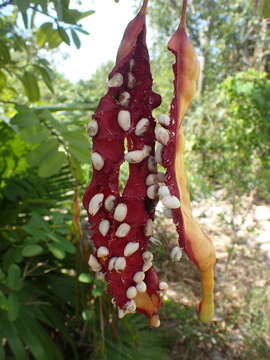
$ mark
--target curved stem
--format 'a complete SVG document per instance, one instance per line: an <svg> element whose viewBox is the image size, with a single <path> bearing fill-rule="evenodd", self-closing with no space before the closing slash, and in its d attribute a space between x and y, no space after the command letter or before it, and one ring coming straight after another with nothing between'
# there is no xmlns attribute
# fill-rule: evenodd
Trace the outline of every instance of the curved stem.
<svg viewBox="0 0 270 360"><path fill-rule="evenodd" d="M185 28L186 26L186 18L187 4L188 0L183 0L182 9L180 23L180 27Z"/></svg>

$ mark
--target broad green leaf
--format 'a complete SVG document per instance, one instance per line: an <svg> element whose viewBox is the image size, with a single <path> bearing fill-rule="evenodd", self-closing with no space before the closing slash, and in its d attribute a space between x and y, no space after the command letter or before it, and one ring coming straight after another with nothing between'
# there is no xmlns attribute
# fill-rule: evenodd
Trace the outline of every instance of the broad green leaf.
<svg viewBox="0 0 270 360"><path fill-rule="evenodd" d="M53 27L52 23L46 22L48 23L43 23L39 28L36 33L36 42L38 46L43 47L45 47L44 46L48 40L49 36L51 35L53 31Z"/></svg>
<svg viewBox="0 0 270 360"><path fill-rule="evenodd" d="M93 277L88 273L81 273L78 278L79 281L83 283L89 283L93 282Z"/></svg>
<svg viewBox="0 0 270 360"><path fill-rule="evenodd" d="M24 247L22 251L22 255L25 257L29 257L36 256L41 254L43 250L41 246L33 244L34 245L28 245Z"/></svg>
<svg viewBox="0 0 270 360"><path fill-rule="evenodd" d="M15 321L17 319L19 312L19 306L20 308L19 302L17 296L13 293L11 293L8 298L8 318L11 322Z"/></svg>
<svg viewBox="0 0 270 360"><path fill-rule="evenodd" d="M47 68L45 67L37 66L39 67L37 67L41 75L44 82L49 89L52 93L54 92L53 87L52 80L50 76L50 74Z"/></svg>
<svg viewBox="0 0 270 360"><path fill-rule="evenodd" d="M28 160L31 165L36 166L43 162L47 162L49 158L55 154L58 150L58 142L54 139L50 138L40 144L40 146L36 148L36 149L29 153Z"/></svg>
<svg viewBox="0 0 270 360"><path fill-rule="evenodd" d="M46 38L48 39L48 43L49 49L53 49L57 47L61 44L62 40L62 38L61 38L59 33L57 29L53 29L51 35L50 33L50 37Z"/></svg>
<svg viewBox="0 0 270 360"><path fill-rule="evenodd" d="M21 271L19 266L15 264L13 264L9 267L8 271L7 284L10 289L17 291L21 289L23 285L23 282L21 278Z"/></svg>
<svg viewBox="0 0 270 360"><path fill-rule="evenodd" d="M268 18L270 18L270 1L268 0L264 0L263 3L262 13L263 17L267 19Z"/></svg>
<svg viewBox="0 0 270 360"><path fill-rule="evenodd" d="M54 0L54 6L59 20L61 21L63 19L63 15L62 6L61 0Z"/></svg>
<svg viewBox="0 0 270 360"><path fill-rule="evenodd" d="M7 82L7 80L6 76L4 72L0 70L0 91L2 91L2 89L6 86Z"/></svg>
<svg viewBox="0 0 270 360"><path fill-rule="evenodd" d="M55 234L50 233L46 235L57 244L58 248L64 250L62 251L68 252L72 254L75 253L76 249L72 242L68 240L62 236L58 234L57 235Z"/></svg>
<svg viewBox="0 0 270 360"><path fill-rule="evenodd" d="M63 18L64 22L72 24L75 24L80 20L86 17L95 13L95 11L91 10L85 12L81 12L77 10L73 9L63 8Z"/></svg>
<svg viewBox="0 0 270 360"><path fill-rule="evenodd" d="M58 152L52 153L47 153L47 158L39 165L38 172L39 176L44 177L48 177L57 173L66 162L66 155L62 152L56 151Z"/></svg>
<svg viewBox="0 0 270 360"><path fill-rule="evenodd" d="M1 325L5 330L5 332L8 344L10 347L15 356L15 360L28 360L28 356L27 355L23 344L19 336L15 326L11 323L5 317L1 317Z"/></svg>
<svg viewBox="0 0 270 360"><path fill-rule="evenodd" d="M5 310L7 310L8 306L8 301L6 297L0 289L0 309Z"/></svg>
<svg viewBox="0 0 270 360"><path fill-rule="evenodd" d="M53 254L53 256L60 260L64 259L66 254L65 253L62 249L59 248L58 244L49 244L48 247L49 251Z"/></svg>
<svg viewBox="0 0 270 360"><path fill-rule="evenodd" d="M27 12L26 11L28 8L30 4L30 1L28 0L15 0L15 2L19 10L19 11L23 12Z"/></svg>
<svg viewBox="0 0 270 360"><path fill-rule="evenodd" d="M11 57L9 52L9 48L7 46L4 41L0 40L0 58L4 63L8 63L11 62Z"/></svg>
<svg viewBox="0 0 270 360"><path fill-rule="evenodd" d="M71 35L74 43L77 49L79 49L81 47L81 43L79 38L76 32L72 29L71 30Z"/></svg>
<svg viewBox="0 0 270 360"><path fill-rule="evenodd" d="M67 33L63 27L58 26L58 31L61 38L66 44L70 45L70 41L69 37Z"/></svg>
<svg viewBox="0 0 270 360"><path fill-rule="evenodd" d="M3 346L1 346L0 349L0 360L5 360L5 351Z"/></svg>
<svg viewBox="0 0 270 360"><path fill-rule="evenodd" d="M19 127L19 129L22 129L32 127L38 124L39 124L39 120L34 112L29 109L26 109L28 110L22 112L18 112L10 121L12 125L15 125Z"/></svg>
<svg viewBox="0 0 270 360"><path fill-rule="evenodd" d="M23 76L21 79L22 82L25 90L25 92L29 100L34 102L39 100L40 98L40 92L36 76L31 72L27 71L25 71Z"/></svg>

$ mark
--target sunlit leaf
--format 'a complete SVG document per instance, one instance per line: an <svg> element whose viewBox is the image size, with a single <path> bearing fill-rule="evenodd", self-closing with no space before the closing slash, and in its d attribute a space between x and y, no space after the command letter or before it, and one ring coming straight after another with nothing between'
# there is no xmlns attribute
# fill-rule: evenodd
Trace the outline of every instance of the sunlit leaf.
<svg viewBox="0 0 270 360"><path fill-rule="evenodd" d="M21 80L23 84L25 92L29 100L34 102L39 100L40 98L40 92L36 76L31 72L27 71L25 71Z"/></svg>
<svg viewBox="0 0 270 360"><path fill-rule="evenodd" d="M67 33L63 27L58 26L58 31L61 38L67 45L70 45L70 41L69 37Z"/></svg>

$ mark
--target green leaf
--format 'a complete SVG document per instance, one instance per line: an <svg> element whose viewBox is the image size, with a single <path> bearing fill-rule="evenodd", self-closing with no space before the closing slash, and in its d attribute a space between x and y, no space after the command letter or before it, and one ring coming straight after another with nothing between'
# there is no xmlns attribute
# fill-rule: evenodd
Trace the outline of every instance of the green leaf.
<svg viewBox="0 0 270 360"><path fill-rule="evenodd" d="M44 177L48 177L53 175L57 173L66 162L66 155L62 152L56 151L58 152L51 153L47 153L46 155L46 159L42 160L44 161L39 165L38 172L39 176Z"/></svg>
<svg viewBox="0 0 270 360"><path fill-rule="evenodd" d="M49 244L48 247L49 251L53 254L53 256L60 260L61 260L65 258L65 252L61 249L59 248L58 244Z"/></svg>
<svg viewBox="0 0 270 360"><path fill-rule="evenodd" d="M67 33L63 27L58 26L58 31L61 38L66 44L70 45L70 41L69 37Z"/></svg>
<svg viewBox="0 0 270 360"><path fill-rule="evenodd" d="M61 0L54 0L54 6L59 20L61 21L63 19L63 15L62 6Z"/></svg>
<svg viewBox="0 0 270 360"><path fill-rule="evenodd" d="M35 126L35 125L39 124L39 120L34 111L32 111L28 108L24 109L23 108L22 112L18 112L15 116L11 118L10 122L13 126L14 125L18 126L19 129L23 129Z"/></svg>
<svg viewBox="0 0 270 360"><path fill-rule="evenodd" d="M79 49L81 47L81 43L79 38L76 32L72 29L71 28L71 33L72 39L77 49Z"/></svg>
<svg viewBox="0 0 270 360"><path fill-rule="evenodd" d="M8 319L12 322L16 320L18 316L19 312L19 302L17 296L13 293L11 293L8 298Z"/></svg>
<svg viewBox="0 0 270 360"><path fill-rule="evenodd" d="M80 27L77 27L76 30L86 35L89 35L90 33L84 29Z"/></svg>
<svg viewBox="0 0 270 360"><path fill-rule="evenodd" d="M23 286L23 282L21 278L21 271L19 266L15 264L13 264L9 267L8 272L7 283L8 287L12 290L17 291L21 290L22 286Z"/></svg>
<svg viewBox="0 0 270 360"><path fill-rule="evenodd" d="M48 88L53 94L54 92L52 81L50 74L50 73L46 67L37 66L38 69L41 75L44 82Z"/></svg>
<svg viewBox="0 0 270 360"><path fill-rule="evenodd" d="M44 46L48 40L48 37L52 34L53 30L53 26L52 23L46 22L48 23L43 23L39 28L36 33L36 42L38 46L43 47L45 47Z"/></svg>
<svg viewBox="0 0 270 360"><path fill-rule="evenodd" d="M3 346L1 346L0 349L0 360L5 360L5 350Z"/></svg>
<svg viewBox="0 0 270 360"><path fill-rule="evenodd" d="M11 349L15 356L15 360L28 360L28 357L25 350L22 342L14 325L4 317L1 317L1 325L5 330L7 341Z"/></svg>
<svg viewBox="0 0 270 360"><path fill-rule="evenodd" d="M83 283L89 283L93 282L93 277L88 273L81 273L78 278L79 281Z"/></svg>
<svg viewBox="0 0 270 360"><path fill-rule="evenodd" d="M25 94L26 94L29 100L34 102L39 100L40 98L40 93L38 84L36 76L31 72L27 71L25 71L23 76L21 79L22 82L25 90Z"/></svg>
<svg viewBox="0 0 270 360"><path fill-rule="evenodd" d="M15 0L17 6L19 10L19 11L23 12L27 12L26 11L28 8L30 4L30 1L28 0Z"/></svg>
<svg viewBox="0 0 270 360"><path fill-rule="evenodd" d="M58 248L64 251L64 252L68 252L72 254L75 253L76 249L72 242L68 240L62 236L58 234L56 234L50 233L46 235L57 244Z"/></svg>
<svg viewBox="0 0 270 360"><path fill-rule="evenodd" d="M267 19L268 18L270 18L270 4L269 0L264 0L263 3L262 12L262 16Z"/></svg>
<svg viewBox="0 0 270 360"><path fill-rule="evenodd" d="M11 57L9 52L9 48L7 46L4 41L0 40L0 58L4 63L8 63L11 62Z"/></svg>
<svg viewBox="0 0 270 360"><path fill-rule="evenodd" d="M7 79L5 74L4 72L0 70L0 91L5 87L7 83Z"/></svg>
<svg viewBox="0 0 270 360"><path fill-rule="evenodd" d="M36 256L41 254L43 250L41 246L32 244L34 245L28 245L24 247L22 251L22 255L25 257L29 257Z"/></svg>

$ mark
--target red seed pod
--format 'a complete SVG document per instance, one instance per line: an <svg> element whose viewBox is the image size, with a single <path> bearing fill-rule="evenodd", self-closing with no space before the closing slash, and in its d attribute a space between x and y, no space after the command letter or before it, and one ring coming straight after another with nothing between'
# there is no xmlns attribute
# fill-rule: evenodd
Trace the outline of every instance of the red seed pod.
<svg viewBox="0 0 270 360"><path fill-rule="evenodd" d="M154 195L149 197L146 179L149 174L156 174L156 169L153 164L155 141L154 131L155 123L151 113L153 109L160 105L161 97L152 91L152 79L149 63L149 57L146 44L146 34L145 17L147 2L145 0L143 6L137 16L129 23L125 32L118 52L115 66L109 76L108 84L109 88L107 93L100 101L92 121L89 125L88 130L93 139L92 161L93 165L93 176L84 196L83 203L88 212L91 229L93 233L92 237L96 250L89 260L90 267L95 271L102 271L108 283L108 289L120 309L119 317L123 317L126 313L136 311L144 313L150 320L150 326L158 326L159 322L157 313L161 303L159 292L159 282L155 271L152 266L152 260L146 259L142 256L147 250L147 246L150 235L149 227L145 230L146 225L153 219L155 207L157 202ZM122 194L119 190L119 171L121 164L126 160L129 164L129 177ZM127 138L127 150L123 143ZM145 272L145 279L140 275Z"/></svg>
<svg viewBox="0 0 270 360"><path fill-rule="evenodd" d="M175 222L179 236L179 245L187 254L190 259L199 269L201 273L203 295L199 308L199 316L202 321L208 321L212 319L214 312L213 292L214 284L214 275L215 251L211 241L203 232L192 216L192 212L186 176L184 166L184 160L183 155L184 149L183 118L188 108L195 93L199 72L199 65L195 51L186 33L186 14L187 0L183 0L182 14L180 24L177 30L170 40L168 46L169 50L175 55L176 61L173 67L175 77L174 84L174 97L171 106L170 117L163 116L160 120L161 125L168 131L169 138L165 145L163 142L162 152L158 156L163 165L167 169L165 180L168 190L161 199L165 207L169 208L172 213L174 222ZM180 248L176 247L172 251L171 255L174 259L181 258ZM161 142L161 134L157 140Z"/></svg>

